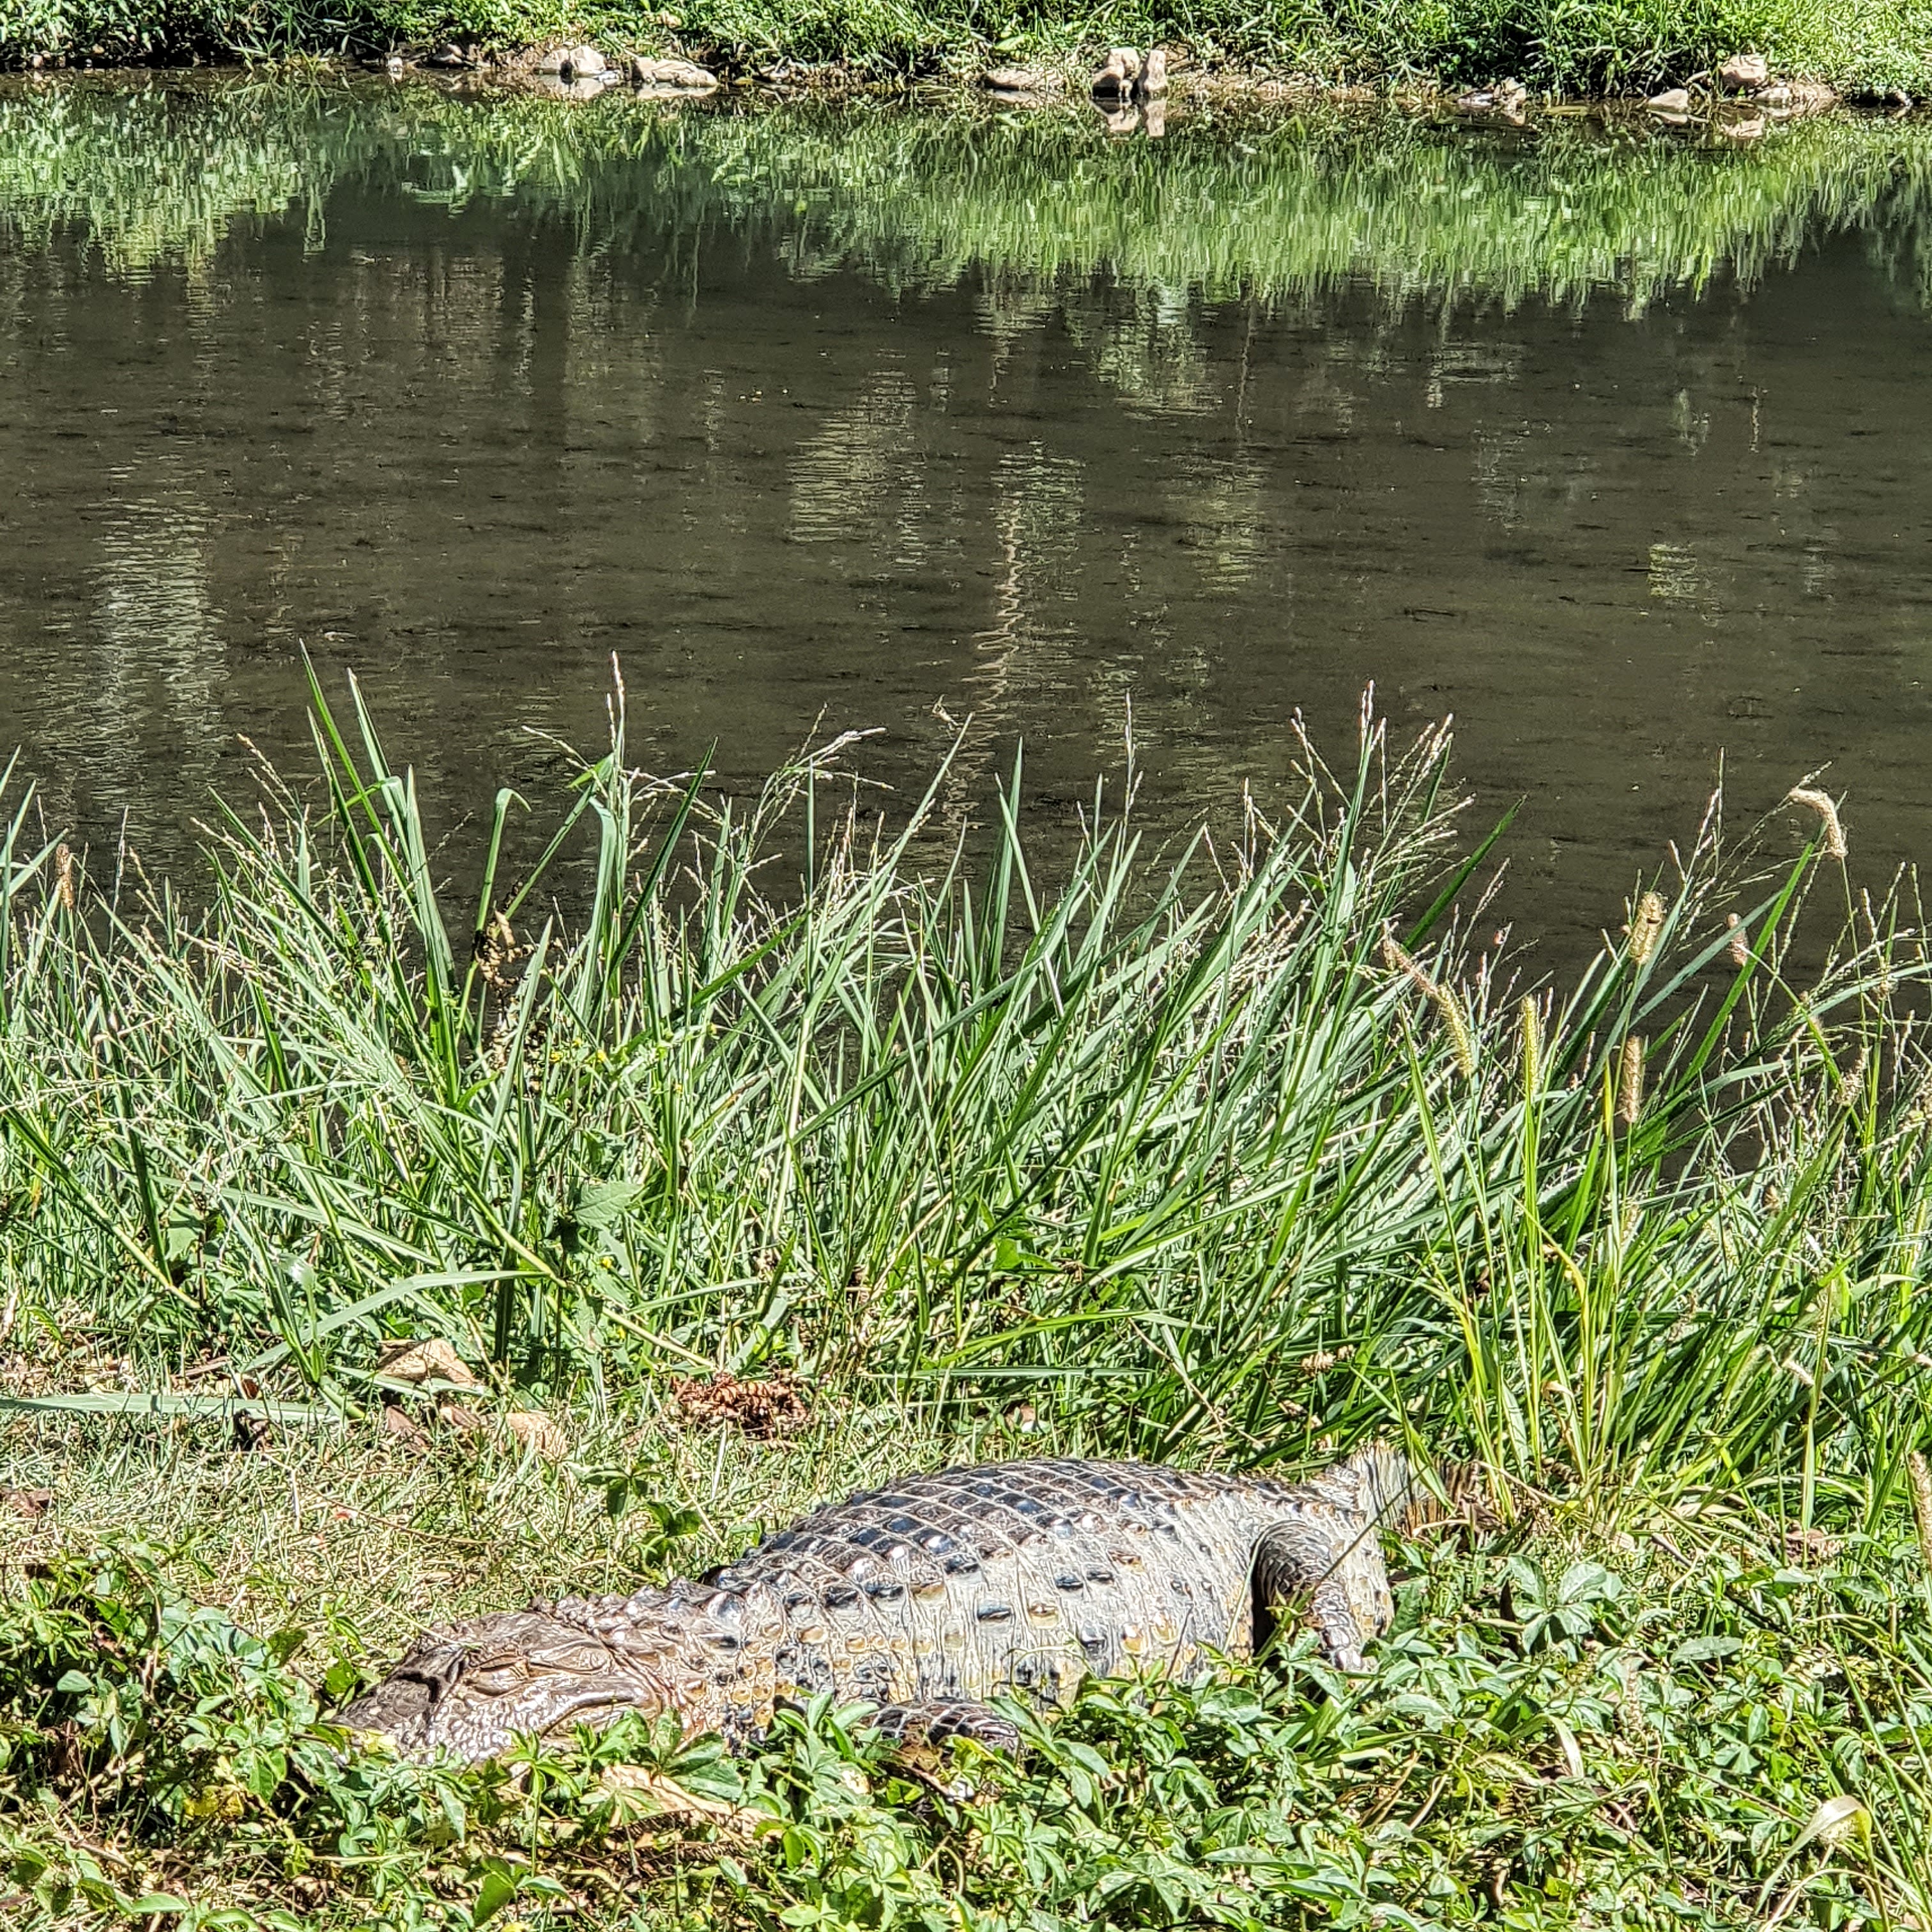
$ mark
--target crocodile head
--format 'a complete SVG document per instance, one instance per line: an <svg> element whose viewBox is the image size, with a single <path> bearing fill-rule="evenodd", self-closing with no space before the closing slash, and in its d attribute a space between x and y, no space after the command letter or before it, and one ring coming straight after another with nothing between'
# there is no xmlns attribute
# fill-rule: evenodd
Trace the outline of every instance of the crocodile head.
<svg viewBox="0 0 1932 1932"><path fill-rule="evenodd" d="M502 1755L523 1736L562 1736L578 1724L599 1727L625 1710L677 1714L686 1732L716 1730L740 1735L769 1723L772 1697L775 1606L759 1600L764 1593L733 1595L682 1582L626 1598L578 1600L470 1620L424 1636L382 1682L338 1713L335 1720L352 1731L379 1733L406 1756L428 1757L445 1753L471 1762Z"/></svg>

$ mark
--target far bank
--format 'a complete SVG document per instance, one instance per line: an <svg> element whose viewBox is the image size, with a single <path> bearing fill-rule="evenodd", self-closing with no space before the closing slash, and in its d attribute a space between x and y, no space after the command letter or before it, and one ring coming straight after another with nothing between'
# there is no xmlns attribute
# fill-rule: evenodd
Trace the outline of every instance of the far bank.
<svg viewBox="0 0 1932 1932"><path fill-rule="evenodd" d="M352 0L326 8L298 0L7 0L0 5L0 68L38 69L324 56L528 69L542 50L584 41L601 49L620 72L634 55L692 59L711 68L726 84L886 86L924 80L971 84L989 69L1032 69L1064 87L1084 88L1115 45L1166 50L1178 88L1220 85L1460 94L1514 83L1528 100L1645 98L1682 87L1696 103L1738 56L1761 56L1768 83L1905 107L1932 92L1932 0L1710 0L1672 8L1629 0L1585 0L1563 9L1496 0L1281 0L1260 10L1224 0L1182 8L1171 0L1124 0L1099 12L1040 6L1024 0L675 0L669 8L631 0Z"/></svg>

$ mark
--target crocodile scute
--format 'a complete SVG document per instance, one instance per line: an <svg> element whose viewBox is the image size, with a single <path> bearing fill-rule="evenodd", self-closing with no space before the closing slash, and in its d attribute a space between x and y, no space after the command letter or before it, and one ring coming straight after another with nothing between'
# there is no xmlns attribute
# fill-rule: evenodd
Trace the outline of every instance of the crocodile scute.
<svg viewBox="0 0 1932 1932"><path fill-rule="evenodd" d="M880 1728L939 1738L959 1731L1001 1743L1011 1729L978 1701L1004 1690L1057 1704L1087 1675L1186 1673L1215 1657L1250 1654L1275 1609L1305 1606L1330 1660L1360 1670L1366 1642L1386 1630L1392 1609L1379 1536L1384 1523L1414 1516L1423 1496L1400 1453L1378 1444L1296 1485L1122 1461L1040 1458L926 1473L818 1509L701 1580L596 1598L573 1597L464 1621L424 1635L388 1675L335 1718L350 1730L381 1733L405 1754L482 1760L502 1754L520 1737L604 1724L625 1709L676 1713L685 1729L746 1742L770 1724L776 1702L824 1692L878 1706Z"/></svg>

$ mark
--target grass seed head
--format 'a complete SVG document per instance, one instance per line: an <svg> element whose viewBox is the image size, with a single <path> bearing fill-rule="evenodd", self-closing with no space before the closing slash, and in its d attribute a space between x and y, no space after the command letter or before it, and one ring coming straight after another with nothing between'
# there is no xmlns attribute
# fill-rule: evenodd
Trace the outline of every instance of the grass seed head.
<svg viewBox="0 0 1932 1932"><path fill-rule="evenodd" d="M1841 861L1847 856L1847 847L1837 806L1828 794L1818 788L1794 788L1787 794L1787 801L1816 812L1822 820L1823 848L1828 857Z"/></svg>
<svg viewBox="0 0 1932 1932"><path fill-rule="evenodd" d="M1382 943L1383 958L1388 968L1406 976L1436 1009L1448 1035L1458 1070L1466 1078L1474 1076L1476 1060L1473 1034L1456 992L1432 978L1390 933L1385 932Z"/></svg>
<svg viewBox="0 0 1932 1932"><path fill-rule="evenodd" d="M1629 927L1629 956L1633 964L1640 968L1646 964L1654 953L1664 923L1666 909L1663 897L1654 890L1642 894Z"/></svg>
<svg viewBox="0 0 1932 1932"><path fill-rule="evenodd" d="M1634 1126L1640 1116L1642 1106L1644 1072L1643 1042L1639 1036L1631 1035L1625 1040L1622 1052L1616 1110L1618 1118L1627 1126Z"/></svg>
<svg viewBox="0 0 1932 1932"><path fill-rule="evenodd" d="M1540 1090L1543 1076L1544 1032L1540 1006L1533 996L1525 995L1520 1003L1520 1022L1522 1045L1523 1085L1526 1099L1534 1101Z"/></svg>

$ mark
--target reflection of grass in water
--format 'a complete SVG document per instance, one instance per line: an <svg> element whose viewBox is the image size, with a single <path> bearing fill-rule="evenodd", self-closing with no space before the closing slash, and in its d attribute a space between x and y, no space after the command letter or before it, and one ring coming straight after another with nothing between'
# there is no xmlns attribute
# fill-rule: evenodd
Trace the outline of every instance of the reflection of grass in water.
<svg viewBox="0 0 1932 1932"><path fill-rule="evenodd" d="M1785 128L1748 151L1714 152L1639 128L1606 134L1594 124L1561 122L1504 145L1402 118L1341 118L1329 115L1179 131L1160 146L1106 147L1077 117L965 126L870 115L813 126L749 118L710 124L700 139L705 158L745 215L780 220L809 247L915 285L950 279L976 261L1047 278L1106 266L1131 278L1219 296L1310 294L1364 276L1388 295L1575 300L1595 288L1615 287L1638 303L1665 286L1701 287L1720 273L1748 283L1819 235L1850 226L1886 226L1922 208L1932 172L1932 133L1835 119Z"/></svg>
<svg viewBox="0 0 1932 1932"><path fill-rule="evenodd" d="M171 256L196 262L212 252L238 215L282 213L320 184L298 123L290 120L278 97L239 87L205 94L145 84L106 91L59 85L0 94L0 236L32 247L62 226L86 232L116 268L135 268Z"/></svg>
<svg viewBox="0 0 1932 1932"><path fill-rule="evenodd" d="M897 287L943 285L975 266L1036 285L1102 269L1169 291L1274 297L1311 295L1365 278L1389 298L1578 300L1594 290L1616 290L1635 306L1664 287L1702 288L1721 274L1745 284L1828 232L1869 231L1900 270L1923 275L1921 238L1932 192L1932 128L1836 118L1782 128L1747 148L1716 151L1642 128L1561 120L1498 141L1409 118L1312 114L1259 121L1181 123L1164 143L1109 144L1083 111L1059 110L1024 121L927 116L874 107L674 115L616 99L588 110L536 98L464 101L428 90L338 93L280 84L187 90L152 86L47 89L0 97L0 220L30 238L62 224L85 230L116 266L207 254L234 214L314 205L346 181L460 208L513 197L524 212L568 218L586 244L649 232L656 248L722 230L777 248L802 273L851 266Z"/></svg>

